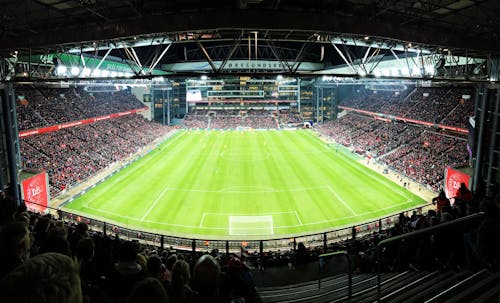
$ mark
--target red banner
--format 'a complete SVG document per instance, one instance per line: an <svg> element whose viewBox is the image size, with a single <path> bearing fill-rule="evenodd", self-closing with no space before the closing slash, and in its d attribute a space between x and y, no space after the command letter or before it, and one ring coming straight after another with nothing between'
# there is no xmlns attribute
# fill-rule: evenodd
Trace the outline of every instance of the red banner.
<svg viewBox="0 0 500 303"><path fill-rule="evenodd" d="M453 198L457 196L457 192L461 185L461 183L465 183L468 189L471 176L467 174L454 169L450 167L447 167L445 171L445 191L447 195L448 198Z"/></svg>
<svg viewBox="0 0 500 303"><path fill-rule="evenodd" d="M148 109L148 107L143 107L145 108L131 110L129 111L111 114L109 115L92 118L79 121L65 123L32 130L20 131L19 133L19 137L25 137L38 134L47 133L59 130L76 126L88 124L103 120L115 118L123 116L137 113Z"/></svg>
<svg viewBox="0 0 500 303"><path fill-rule="evenodd" d="M26 202L26 205L30 210L41 213L45 211L48 205L49 198L48 183L48 179L47 175L45 171L26 179L21 182L22 192L23 198Z"/></svg>

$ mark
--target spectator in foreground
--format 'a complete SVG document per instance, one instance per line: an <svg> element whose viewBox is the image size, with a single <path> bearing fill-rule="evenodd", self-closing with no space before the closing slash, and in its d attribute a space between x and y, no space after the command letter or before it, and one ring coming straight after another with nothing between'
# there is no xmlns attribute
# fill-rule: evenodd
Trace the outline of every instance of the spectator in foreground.
<svg viewBox="0 0 500 303"><path fill-rule="evenodd" d="M82 303L82 293L80 284L79 271L78 266L74 260L67 256L57 253L45 253L30 259L19 266L7 275L0 283L0 292L2 295L2 302L7 303L13 302L18 303Z"/></svg>
<svg viewBox="0 0 500 303"><path fill-rule="evenodd" d="M132 291L127 301L129 303L141 303L145 302L164 303L170 303L169 298L166 291L161 283L157 278L149 277L139 281Z"/></svg>
<svg viewBox="0 0 500 303"><path fill-rule="evenodd" d="M194 293L189 286L190 276L190 271L189 264L183 260L178 260L174 265L172 271L172 281L170 289L170 294L171 302L176 303L190 302L192 297L193 297Z"/></svg>

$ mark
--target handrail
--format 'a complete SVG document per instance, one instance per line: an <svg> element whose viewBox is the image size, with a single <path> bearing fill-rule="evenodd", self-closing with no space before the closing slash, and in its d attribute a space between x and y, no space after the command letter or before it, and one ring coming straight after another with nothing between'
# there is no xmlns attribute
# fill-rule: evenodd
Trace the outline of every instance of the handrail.
<svg viewBox="0 0 500 303"><path fill-rule="evenodd" d="M352 296L352 273L351 262L348 251L344 250L340 251L339 251L328 253L326 253L319 255L318 259L319 263L318 280L318 289L322 288L321 287L321 274L320 276L322 259L325 257L335 256L340 255L345 255L347 259L348 265L348 300L351 300Z"/></svg>
<svg viewBox="0 0 500 303"><path fill-rule="evenodd" d="M381 248L385 247L392 243L403 240L417 238L426 235L428 235L434 232L439 231L458 226L465 223L469 223L484 218L484 213L480 212L481 213L472 214L465 217L459 218L443 223L437 225L414 231L401 235L393 237L383 240L379 242L376 249L377 287L377 302L380 302L381 294L381 271L380 252Z"/></svg>

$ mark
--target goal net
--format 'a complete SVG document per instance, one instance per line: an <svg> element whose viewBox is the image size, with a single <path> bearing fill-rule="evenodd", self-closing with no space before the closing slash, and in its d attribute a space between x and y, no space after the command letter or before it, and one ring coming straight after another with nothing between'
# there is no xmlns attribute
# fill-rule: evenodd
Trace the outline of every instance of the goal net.
<svg viewBox="0 0 500 303"><path fill-rule="evenodd" d="M264 216L229 216L229 235L268 235L274 233L273 228L273 219L271 215Z"/></svg>

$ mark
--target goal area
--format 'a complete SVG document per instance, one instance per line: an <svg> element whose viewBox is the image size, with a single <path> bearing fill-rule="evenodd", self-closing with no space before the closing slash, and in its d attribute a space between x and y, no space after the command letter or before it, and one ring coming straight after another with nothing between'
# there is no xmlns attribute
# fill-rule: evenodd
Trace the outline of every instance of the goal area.
<svg viewBox="0 0 500 303"><path fill-rule="evenodd" d="M229 216L229 235L239 235L243 236L254 235L269 235L274 234L273 225L273 219L272 215L265 215L263 216Z"/></svg>

